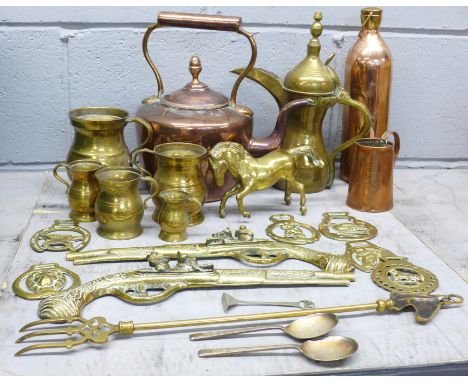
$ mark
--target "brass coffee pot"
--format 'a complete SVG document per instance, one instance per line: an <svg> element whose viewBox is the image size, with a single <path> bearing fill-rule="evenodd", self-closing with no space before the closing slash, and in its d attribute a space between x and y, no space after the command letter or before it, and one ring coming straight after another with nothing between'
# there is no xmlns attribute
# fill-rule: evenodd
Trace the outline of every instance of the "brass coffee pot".
<svg viewBox="0 0 468 382"><path fill-rule="evenodd" d="M253 113L249 108L237 103L237 91L242 81L255 64L257 53L256 44L252 34L241 28L241 17L182 13L160 12L156 24L149 26L143 38L143 53L156 78L157 84L157 95L144 99L136 114L153 126L153 139L145 148L151 149L160 143L181 142L197 144L209 149L219 142L230 141L241 143L254 156L261 156L279 147L283 139L285 120L289 111L308 104L310 100L295 100L282 109L275 128L270 136L260 139L252 137ZM248 39L252 51L250 61L246 68L242 70L232 89L229 99L199 80L199 76L202 69L200 58L195 56L190 59L189 68L192 78L183 88L167 94L164 93L164 86L160 74L148 52L148 41L151 34L156 29L166 26L236 32ZM216 187L212 174L205 164L204 175L208 190L207 201L220 200L224 193L234 185L234 179L228 174L223 187ZM145 168L152 174L156 173L157 163L154 157L148 154L143 155ZM140 136L141 140L147 138L147 134L142 130Z"/></svg>
<svg viewBox="0 0 468 382"><path fill-rule="evenodd" d="M304 158L296 173L296 180L304 184L306 193L317 192L332 186L335 173L335 157L339 153L353 144L367 133L371 126L371 115L365 105L352 99L347 91L340 86L340 82L336 73L329 65L335 54L332 54L323 64L320 58L321 45L318 38L322 33L323 28L320 22L322 18L321 12L316 12L314 16L315 20L310 29L312 37L308 45L306 57L288 73L283 81L277 76L263 69L253 69L247 73L247 77L257 82L270 92L280 108L288 102L299 99L308 98L312 101L312 105L292 111L288 118L285 136L281 148L288 149L304 145L315 147L317 154L324 165L311 167ZM327 152L322 135L322 122L329 107L333 106L337 103L350 106L359 110L362 115L362 122L359 132L353 137L332 150L331 152ZM232 71L237 74L246 72L243 67ZM284 190L284 181L280 181L277 186ZM292 192L299 192L296 188L292 186Z"/></svg>

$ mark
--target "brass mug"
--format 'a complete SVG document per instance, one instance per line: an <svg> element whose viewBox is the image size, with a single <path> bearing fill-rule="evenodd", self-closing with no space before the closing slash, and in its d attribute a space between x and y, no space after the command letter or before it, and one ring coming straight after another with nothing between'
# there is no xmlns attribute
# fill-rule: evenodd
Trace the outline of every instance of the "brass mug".
<svg viewBox="0 0 468 382"><path fill-rule="evenodd" d="M177 189L186 192L190 197L187 207L190 215L189 226L193 226L201 223L204 219L202 207L207 197L207 188L202 171L202 166L206 161L207 150L202 146L197 144L178 142L171 142L157 145L153 150L145 149L136 150L132 156L132 164L143 172L149 174L146 170L142 169L137 159L138 153L150 153L155 156L157 164L157 169L154 176L160 191ZM155 205L155 210L152 217L155 222L159 223L159 216L162 205L160 199L156 196L152 199ZM152 187L151 193L157 195Z"/></svg>
<svg viewBox="0 0 468 382"><path fill-rule="evenodd" d="M91 222L96 220L95 213L95 202L99 193L100 186L96 177L96 172L103 167L99 161L86 159L84 160L77 160L70 163L60 163L55 166L53 170L53 174L55 178L67 186L67 195L70 208L70 219L82 222ZM57 171L62 167L67 169L71 183L62 178Z"/></svg>
<svg viewBox="0 0 468 382"><path fill-rule="evenodd" d="M139 236L143 231L141 224L145 208L147 208L147 202L152 196L147 197L144 202L139 192L139 181L144 180L154 184L156 191L157 187L153 178L149 177L143 176L141 171L130 167L118 166L109 166L99 170L96 174L100 187L100 191L95 204L95 212L99 225L96 232L101 236L109 239L118 240L130 239Z"/></svg>
<svg viewBox="0 0 468 382"><path fill-rule="evenodd" d="M190 221L190 214L187 207L191 199L189 194L183 191L174 189L170 190L164 190L157 195L161 202L161 208L159 214L160 233L159 238L164 241L171 242L179 242L187 239L187 233L186 231Z"/></svg>
<svg viewBox="0 0 468 382"><path fill-rule="evenodd" d="M79 159L91 159L100 161L105 166L128 166L130 163L131 153L140 148L145 147L152 139L153 130L150 124L141 118L130 118L128 112L122 109L110 107L84 107L72 110L69 113L70 122L74 128L74 140L69 150L67 157L67 163ZM124 139L123 130L129 122L136 122L142 125L147 131L146 138L143 143L136 148L130 153Z"/></svg>
<svg viewBox="0 0 468 382"><path fill-rule="evenodd" d="M353 161L352 170L350 176L347 200L347 205L354 209L366 212L381 212L390 210L393 206L393 170L394 164L398 156L400 147L400 139L398 133L391 131L387 131L380 138L365 138L357 141ZM391 134L394 138L394 143L387 141Z"/></svg>

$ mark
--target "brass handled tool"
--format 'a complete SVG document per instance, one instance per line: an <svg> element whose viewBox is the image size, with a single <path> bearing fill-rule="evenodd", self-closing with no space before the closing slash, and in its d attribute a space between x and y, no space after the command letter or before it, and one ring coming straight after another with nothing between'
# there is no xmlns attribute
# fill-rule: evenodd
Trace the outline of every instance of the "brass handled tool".
<svg viewBox="0 0 468 382"><path fill-rule="evenodd" d="M117 324L111 324L103 317L95 317L88 320L79 316L71 316L59 319L44 319L29 323L19 330L23 332L40 325L59 324L70 324L53 329L49 328L29 332L15 342L20 343L30 338L62 334L69 337L56 341L42 341L28 346L18 351L15 355L18 356L33 350L57 348L64 348L69 349L87 342L98 344L106 343L110 335L130 335L137 331L165 329L240 322L300 317L318 313L339 313L374 310L378 312L398 312L407 307L412 307L415 311L416 322L425 323L432 319L441 307L463 303L463 297L454 294L444 295L392 294L389 299L385 300L380 299L372 303L301 310L230 316L144 323L135 323L131 321L121 321Z"/></svg>
<svg viewBox="0 0 468 382"><path fill-rule="evenodd" d="M286 325L277 325L259 326L245 327L237 329L231 329L207 332L191 334L190 339L194 341L211 339L235 335L270 330L280 330L289 336L296 339L309 339L322 336L330 332L335 327L338 322L338 318L335 314L327 313L318 313L302 318L300 318Z"/></svg>
<svg viewBox="0 0 468 382"><path fill-rule="evenodd" d="M160 302L183 289L243 286L257 286L279 285L286 286L297 285L348 286L354 278L354 274L336 274L321 272L298 270L250 269L215 269L210 265L199 265L195 259L187 256L183 256L179 254L177 265L173 267L169 266L169 258L161 258L159 263L154 268L118 273L102 277L56 295L41 300L38 311L40 318L63 318L80 315L83 307L96 299L108 295L113 295L126 302L138 304L148 304Z"/></svg>
<svg viewBox="0 0 468 382"><path fill-rule="evenodd" d="M356 352L358 348L357 342L352 338L340 336L330 336L325 338L317 340L309 340L300 345L296 344L269 345L263 346L230 348L208 349L199 350L198 356L203 358L210 357L230 356L244 353L257 352L285 349L295 349L299 351L308 358L317 361L336 361L344 359L350 356Z"/></svg>
<svg viewBox="0 0 468 382"><path fill-rule="evenodd" d="M312 309L314 306L313 302L306 300L302 300L298 302L276 302L254 301L247 301L238 299L234 297L228 293L224 292L222 295L222 304L225 313L232 307L236 305L246 305L273 306L277 306L294 307L302 309Z"/></svg>
<svg viewBox="0 0 468 382"><path fill-rule="evenodd" d="M253 232L243 225L233 234L230 228L214 234L203 243L181 244L172 244L156 246L103 249L84 251L79 253L69 252L66 260L73 261L74 265L80 265L109 262L130 261L147 261L152 262L162 256L169 256L175 260L179 251L192 257L200 259L233 258L248 265L254 265L269 266L277 264L288 259L295 259L315 265L325 271L333 273L344 273L353 271L354 267L345 256L316 251L312 249L291 244L283 243L265 239L255 239Z"/></svg>

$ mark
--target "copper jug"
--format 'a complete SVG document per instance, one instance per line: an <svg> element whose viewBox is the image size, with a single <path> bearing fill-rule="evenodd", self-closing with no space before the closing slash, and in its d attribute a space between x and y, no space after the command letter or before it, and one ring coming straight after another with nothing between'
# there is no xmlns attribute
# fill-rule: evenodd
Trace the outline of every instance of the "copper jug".
<svg viewBox="0 0 468 382"><path fill-rule="evenodd" d="M381 212L390 210L393 206L393 170L394 164L398 156L400 147L400 140L399 135L395 132L388 131L379 138L365 138L357 141L353 159L348 191L347 205L354 209L367 212ZM387 140L390 135L394 136L394 144Z"/></svg>
<svg viewBox="0 0 468 382"><path fill-rule="evenodd" d="M317 192L330 187L334 181L335 171L335 160L337 155L367 133L371 126L371 116L366 106L360 102L353 100L347 91L341 87L339 79L335 71L329 65L334 57L333 53L323 64L320 58L321 45L319 41L323 28L320 22L322 18L321 12L316 12L314 16L315 20L310 29L312 37L307 47L306 57L287 74L284 81L272 73L262 69L252 69L246 76L258 83L271 93L280 108L287 102L303 98L310 98L312 105L292 111L287 121L286 133L281 148L288 149L304 145L309 145L314 147L323 165L311 167L305 158L298 166L296 177L297 181L304 184L306 193ZM328 152L325 146L322 133L322 123L328 108L337 104L343 104L354 108L362 114L362 123L358 132L348 140L332 150ZM285 186L284 181L280 181L277 186L284 190ZM238 74L246 69L240 68L232 71ZM299 192L296 188L292 186L292 192Z"/></svg>
<svg viewBox="0 0 468 382"><path fill-rule="evenodd" d="M126 125L131 122L137 122L145 127L147 134L146 140L133 151L142 147L151 140L152 134L152 128L148 123L140 118L129 118L128 112L122 109L107 107L84 107L69 111L69 115L70 121L74 128L74 140L69 150L67 158L67 163L81 159L91 159L99 161L105 166L129 166L130 153L124 139L123 131Z"/></svg>
<svg viewBox="0 0 468 382"><path fill-rule="evenodd" d="M212 148L217 142L232 141L240 143L254 156L261 156L279 147L284 135L284 122L289 111L308 104L309 100L297 100L285 106L280 114L275 128L269 137L260 139L252 137L253 113L248 107L237 103L237 91L242 81L255 64L257 52L256 44L252 34L241 28L241 17L182 13L160 12L156 24L149 26L143 38L143 53L156 78L158 94L144 99L136 114L150 123L154 131L153 138L146 146L149 150L161 143L176 142L187 142L201 145L208 149ZM200 58L195 56L190 59L189 68L192 78L183 88L168 94L164 94L164 86L160 74L148 52L148 39L154 30L167 26L235 32L247 38L252 51L250 61L233 85L229 99L199 80L200 73L202 69ZM207 201L220 200L223 194L235 184L232 176L228 175L223 187L217 187L206 163L204 163L203 170L208 190ZM156 173L157 164L152 155L143 154L145 168L152 174ZM145 132L141 131L140 140L148 140Z"/></svg>
<svg viewBox="0 0 468 382"><path fill-rule="evenodd" d="M382 9L372 7L361 9L361 28L358 39L347 55L345 75L345 88L349 91L352 98L363 103L368 107L373 119L373 128L375 136L379 137L387 131L387 127L389 112L392 66L392 60L390 51L379 32L379 28L382 17ZM343 108L342 140L346 141L357 134L360 124L361 116L353 108ZM349 180L355 146L354 144L341 153L340 176L345 182Z"/></svg>

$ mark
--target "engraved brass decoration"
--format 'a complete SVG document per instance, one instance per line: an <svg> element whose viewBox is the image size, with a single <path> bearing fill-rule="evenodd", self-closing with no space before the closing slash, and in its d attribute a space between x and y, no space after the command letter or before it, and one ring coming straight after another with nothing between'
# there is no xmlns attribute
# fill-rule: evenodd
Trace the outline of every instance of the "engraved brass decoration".
<svg viewBox="0 0 468 382"><path fill-rule="evenodd" d="M417 266L407 261L407 258L394 256L382 258L379 265L371 274L373 282L382 288L389 291L399 293L417 293L419 294L430 293L436 289L439 285L437 277L431 272L423 268Z"/></svg>
<svg viewBox="0 0 468 382"><path fill-rule="evenodd" d="M83 307L98 298L109 295L115 296L126 302L137 304L148 304L160 302L177 292L185 289L223 287L249 286L288 285L349 286L354 277L352 273L338 274L301 270L247 269L214 269L210 266L204 266L198 265L196 259L178 253L178 261L176 267L168 266L169 258L158 258L159 263L152 268L114 274L105 276L89 282L60 294L41 300L38 311L39 316L44 319L57 319L80 315Z"/></svg>
<svg viewBox="0 0 468 382"><path fill-rule="evenodd" d="M362 241L374 238L378 232L376 227L364 221L356 219L347 212L328 212L323 214L324 217L319 226L319 231L325 236L333 240L346 241Z"/></svg>
<svg viewBox="0 0 468 382"><path fill-rule="evenodd" d="M350 263L354 265L358 269L365 272L371 272L380 264L380 260L384 258L391 257L396 257L392 252L367 241L363 241L361 242L347 242L345 255L348 259Z"/></svg>
<svg viewBox="0 0 468 382"><path fill-rule="evenodd" d="M67 254L67 260L72 261L76 265L91 264L105 262L134 261L151 261L162 256L168 256L175 260L179 251L197 259L233 258L248 265L272 266L288 259L300 260L315 265L325 271L333 273L343 273L352 271L354 267L345 256L316 251L312 249L291 244L277 242L265 239L255 239L252 231L241 225L234 235L229 228L214 234L203 243L179 244L172 244L157 246L101 249Z"/></svg>
<svg viewBox="0 0 468 382"><path fill-rule="evenodd" d="M31 268L16 278L12 286L15 295L22 298L31 300L36 299L40 299L57 294L65 290L77 287L80 283L80 279L77 274L67 269L62 267L55 263L50 263L46 264L40 264L31 266ZM65 289L67 284L71 285Z"/></svg>
<svg viewBox="0 0 468 382"><path fill-rule="evenodd" d="M320 234L318 230L307 224L295 221L293 216L288 214L276 214L269 217L273 223L266 228L266 232L268 236L277 241L293 244L303 244L312 243L316 241L320 238ZM283 234L277 232L279 229Z"/></svg>
<svg viewBox="0 0 468 382"><path fill-rule="evenodd" d="M279 149L269 153L260 158L253 158L241 144L234 142L222 142L215 145L209 152L209 163L217 185L223 186L226 172L230 173L236 181L236 185L224 194L219 206L219 216L225 217L225 206L228 199L236 194L237 203L240 213L245 217L249 218L252 214L244 209L243 200L250 193L268 188L281 179L286 182L284 200L288 206L291 202L291 192L290 187L297 189L300 194L300 211L303 216L306 212L306 203L304 186L296 180L296 172L298 160L307 161L309 168L324 167L324 162L320 160L314 146L301 146L283 150Z"/></svg>
<svg viewBox="0 0 468 382"><path fill-rule="evenodd" d="M28 332L21 337L15 343L21 343L26 340L43 336L64 335L69 336L64 340L56 340L52 339L37 341L18 351L14 356L20 356L30 351L57 348L69 349L89 342L97 344L106 344L110 335L131 335L138 331L185 327L274 319L280 319L306 316L317 313L332 313L366 311L374 310L378 312L398 312L407 307L412 307L415 311L415 318L418 323L425 323L431 320L441 307L464 303L463 297L455 294L443 295L403 294L391 294L388 300L380 299L374 302L363 304L289 311L263 313L246 315L201 318L172 321L141 323L135 323L131 321L121 321L117 324L111 324L103 317L95 317L88 320L79 316L72 316L61 319L44 319L32 322L22 327L19 332ZM54 329L50 329L50 324L66 324L58 326ZM31 328L37 329L38 326L42 327L37 330L30 331ZM49 329L41 329L44 324Z"/></svg>
<svg viewBox="0 0 468 382"><path fill-rule="evenodd" d="M78 251L86 247L90 240L91 236L89 231L79 226L78 223L71 220L55 220L52 226L41 230L35 233L30 240L31 247L37 252L52 251L52 252L71 251L73 252ZM70 234L61 232L73 232L79 235Z"/></svg>

